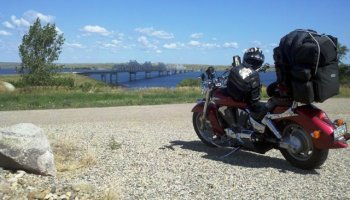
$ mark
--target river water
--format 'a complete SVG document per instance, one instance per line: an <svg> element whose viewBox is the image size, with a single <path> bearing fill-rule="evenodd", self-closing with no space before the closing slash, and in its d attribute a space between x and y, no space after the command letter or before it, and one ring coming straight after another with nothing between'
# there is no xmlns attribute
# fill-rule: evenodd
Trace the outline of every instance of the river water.
<svg viewBox="0 0 350 200"><path fill-rule="evenodd" d="M153 72L150 79L145 79L145 72L140 72L136 74L136 80L129 82L129 73L125 72L126 73L118 73L118 84L128 88L136 88L159 87L165 87L169 88L174 87L178 84L185 79L194 79L200 76L202 72L189 72L181 74L176 74L165 76L158 77L158 72ZM260 77L262 84L266 86L276 80L276 76L275 72L268 72L264 73L260 73ZM0 69L0 75L5 75L16 74L15 69ZM92 75L91 77L98 80L102 80L100 75ZM78 72L88 71L86 70L72 70ZM73 72L69 69L65 69L64 72ZM107 82L110 83L109 77L110 76L106 76ZM221 75L223 72L218 71L216 75ZM115 82L115 76L113 76L112 82Z"/></svg>

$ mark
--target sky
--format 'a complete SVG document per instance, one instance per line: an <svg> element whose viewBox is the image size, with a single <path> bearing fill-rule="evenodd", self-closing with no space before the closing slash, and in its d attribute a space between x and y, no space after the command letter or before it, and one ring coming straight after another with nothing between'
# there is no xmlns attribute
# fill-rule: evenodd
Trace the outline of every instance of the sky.
<svg viewBox="0 0 350 200"><path fill-rule="evenodd" d="M18 47L21 43L23 35L27 33L31 24L39 17L43 26L47 23L55 23L58 32L64 35L65 41L58 63L119 63L131 60L185 64L198 64L229 65L232 61L232 56L237 55L243 56L244 50L250 47L260 47L265 55L265 61L272 64L273 48L277 46L282 37L292 31L299 28L315 30L320 33L324 33L336 36L341 44L350 47L350 0L295 0L291 1L283 0L123 0L106 1L88 0L0 0L0 62L20 62ZM345 62L350 63L349 55Z"/></svg>

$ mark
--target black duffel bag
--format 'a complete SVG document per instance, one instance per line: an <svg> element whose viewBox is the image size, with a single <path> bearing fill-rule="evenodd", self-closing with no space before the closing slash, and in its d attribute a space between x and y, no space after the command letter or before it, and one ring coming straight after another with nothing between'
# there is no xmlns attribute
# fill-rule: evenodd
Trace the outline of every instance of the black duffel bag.
<svg viewBox="0 0 350 200"><path fill-rule="evenodd" d="M291 32L282 38L279 45L282 54L282 58L283 62L287 63L291 66L302 64L309 65L313 66L316 71L319 66L324 66L329 64L337 60L337 54L336 50L337 42L337 38L330 35L319 34L312 30L308 30L298 29Z"/></svg>
<svg viewBox="0 0 350 200"><path fill-rule="evenodd" d="M331 97L339 93L339 70L337 56L337 38L330 35L321 35L312 30L306 30L298 29L291 32L282 38L278 47L274 51L274 55L278 82L283 84L289 88L290 94L295 101L308 104L314 101L318 102L322 102Z"/></svg>

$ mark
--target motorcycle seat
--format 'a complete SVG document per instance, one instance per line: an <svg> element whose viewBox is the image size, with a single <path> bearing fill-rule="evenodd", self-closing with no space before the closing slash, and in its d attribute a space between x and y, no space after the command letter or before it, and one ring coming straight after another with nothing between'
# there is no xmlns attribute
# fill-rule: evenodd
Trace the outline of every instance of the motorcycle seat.
<svg viewBox="0 0 350 200"><path fill-rule="evenodd" d="M262 102L258 101L250 105L249 109L251 117L257 121L261 121L263 118L269 111L267 104L267 102Z"/></svg>
<svg viewBox="0 0 350 200"><path fill-rule="evenodd" d="M267 112L271 112L278 106L288 107L292 105L293 101L289 98L273 97L266 102L256 102L252 104L249 108L252 118L258 121L261 121L263 118L267 113Z"/></svg>

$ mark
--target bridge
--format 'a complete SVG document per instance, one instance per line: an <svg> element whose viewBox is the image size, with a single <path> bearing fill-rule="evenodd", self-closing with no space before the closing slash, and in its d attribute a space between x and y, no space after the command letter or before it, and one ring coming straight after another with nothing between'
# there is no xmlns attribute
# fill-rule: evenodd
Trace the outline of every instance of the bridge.
<svg viewBox="0 0 350 200"><path fill-rule="evenodd" d="M136 74L139 73L144 73L145 80L146 79L155 78L151 76L152 71L153 72L158 72L158 75L156 77L167 76L185 73L191 70L186 70L185 67L179 65L177 66L166 66L166 65L162 63L158 63L157 65L153 65L149 62L145 62L144 64L140 64L135 61L130 61L129 63L121 64L117 64L110 70L90 70L82 72L73 72L73 73L87 76L96 75L100 75L102 82L103 80L106 84L108 81L107 77L109 76L109 84L117 84L118 82L118 74L121 73L129 73L129 81L135 81L136 79Z"/></svg>

